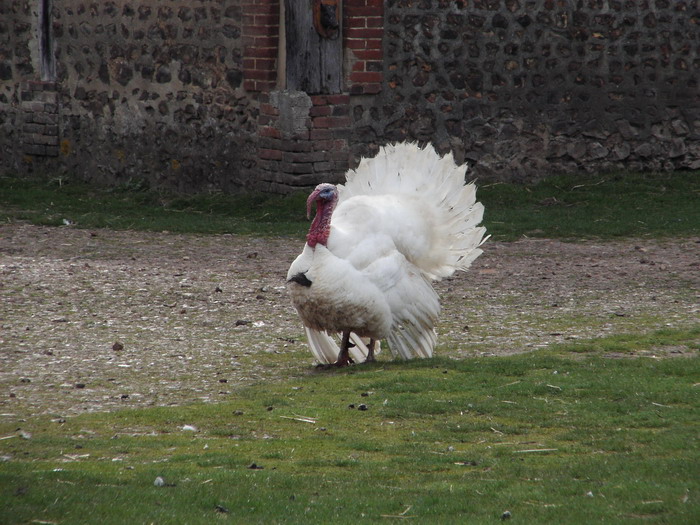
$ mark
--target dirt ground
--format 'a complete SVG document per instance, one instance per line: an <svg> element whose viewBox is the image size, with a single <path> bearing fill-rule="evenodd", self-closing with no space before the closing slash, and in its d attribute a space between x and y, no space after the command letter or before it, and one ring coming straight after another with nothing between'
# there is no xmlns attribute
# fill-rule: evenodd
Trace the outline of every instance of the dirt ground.
<svg viewBox="0 0 700 525"><path fill-rule="evenodd" d="M297 239L239 237L231 235L207 236L40 227L23 224L0 225L0 421L16 421L35 413L59 418L84 412L129 407L178 404L195 401L213 402L233 397L240 386L263 380L317 373L304 341L302 327L287 297L284 279L289 265L304 243ZM567 243L549 240L524 240L511 243L487 242L484 253L471 270L436 285L443 304L436 354L455 357L499 355L529 351L555 342L697 324L700 317L700 238L656 241L642 240ZM689 348L658 349L660 354L689 355ZM389 359L387 351L379 359Z"/></svg>

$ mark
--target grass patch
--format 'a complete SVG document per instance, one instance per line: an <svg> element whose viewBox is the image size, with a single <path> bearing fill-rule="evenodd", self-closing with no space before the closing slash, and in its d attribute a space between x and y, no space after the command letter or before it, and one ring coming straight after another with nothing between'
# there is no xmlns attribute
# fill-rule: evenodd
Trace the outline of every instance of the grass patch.
<svg viewBox="0 0 700 525"><path fill-rule="evenodd" d="M569 344L519 356L389 362L329 372L311 372L305 377L245 388L221 404L130 410L65 419L36 417L17 425L0 424L0 453L5 460L0 471L0 523L40 522L73 523L275 523L327 523L382 522L412 518L421 523L496 523L507 509L518 523L614 523L643 520L661 523L692 523L700 510L698 427L699 328L627 335ZM613 359L605 356L609 345L622 345L638 353L681 346L694 357ZM155 477L162 477L166 486L154 486Z"/></svg>
<svg viewBox="0 0 700 525"><path fill-rule="evenodd" d="M23 179L12 177L0 177L0 217L6 220L22 220L41 225L63 226L69 224L84 228L101 228L212 234L229 233L260 235L299 235L309 227L304 212L306 197L300 194L288 196L261 194L229 195L220 193L191 195L179 195L155 191L136 185L128 185L115 188L99 187L72 180Z"/></svg>
<svg viewBox="0 0 700 525"><path fill-rule="evenodd" d="M527 186L512 184L484 184L479 189L480 199L485 203L487 212L486 224L498 240L512 240L522 236L554 238L579 238L656 237L695 235L700 229L700 208L697 204L700 197L700 172L673 172L669 173L618 173L595 175L550 177L537 184Z"/></svg>
<svg viewBox="0 0 700 525"><path fill-rule="evenodd" d="M694 236L700 229L700 208L697 204L700 193L700 174L696 172L661 173L635 173L552 177L533 185L498 183L480 185L479 197L486 207L485 225L496 240L513 240L523 236L555 238L612 238L628 236ZM69 179L27 179L5 176L0 178L0 216L4 220L25 220L38 224L63 225L67 221L80 227L203 233L232 233L262 235L287 235L302 236L308 228L305 212L306 193L285 196L254 194L239 195L205 194L186 196L154 191L135 183L116 188L99 188Z"/></svg>

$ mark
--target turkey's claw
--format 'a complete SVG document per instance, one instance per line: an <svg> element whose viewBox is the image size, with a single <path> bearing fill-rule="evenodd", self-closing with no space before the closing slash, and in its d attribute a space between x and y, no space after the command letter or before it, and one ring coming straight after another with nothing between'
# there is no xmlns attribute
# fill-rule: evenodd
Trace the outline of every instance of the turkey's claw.
<svg viewBox="0 0 700 525"><path fill-rule="evenodd" d="M344 360L340 355L338 359L335 363L325 364L320 364L316 365L316 368L324 370L328 370L336 368L340 368L348 366L354 364L354 360L348 356Z"/></svg>
<svg viewBox="0 0 700 525"><path fill-rule="evenodd" d="M343 355L342 352L339 356L338 361L331 366L338 367L343 367L351 365L349 364L354 364L354 360L346 353L346 355Z"/></svg>

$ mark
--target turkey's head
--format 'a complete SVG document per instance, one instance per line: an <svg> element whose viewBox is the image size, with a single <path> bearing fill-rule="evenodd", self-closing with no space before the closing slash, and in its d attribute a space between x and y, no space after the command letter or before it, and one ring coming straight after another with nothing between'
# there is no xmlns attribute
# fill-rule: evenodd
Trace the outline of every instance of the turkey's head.
<svg viewBox="0 0 700 525"><path fill-rule="evenodd" d="M338 191L335 185L324 183L317 186L307 199L307 217L309 217L314 203L316 204L316 214L310 228L307 238L307 243L313 248L319 243L325 245L328 239L330 232L330 224L333 211L338 201Z"/></svg>

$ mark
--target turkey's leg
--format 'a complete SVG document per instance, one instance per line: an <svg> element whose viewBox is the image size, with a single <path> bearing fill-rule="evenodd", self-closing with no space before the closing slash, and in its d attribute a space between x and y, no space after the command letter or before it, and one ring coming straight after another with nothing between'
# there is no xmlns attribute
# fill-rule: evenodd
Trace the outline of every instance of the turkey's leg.
<svg viewBox="0 0 700 525"><path fill-rule="evenodd" d="M375 362L375 357L374 353L375 345L375 339L370 339L368 346L368 354L365 360L365 362Z"/></svg>
<svg viewBox="0 0 700 525"><path fill-rule="evenodd" d="M338 356L338 359L334 365L334 366L341 367L348 366L353 362L349 355L350 341L350 332L345 330L342 334L342 339L340 352Z"/></svg>

